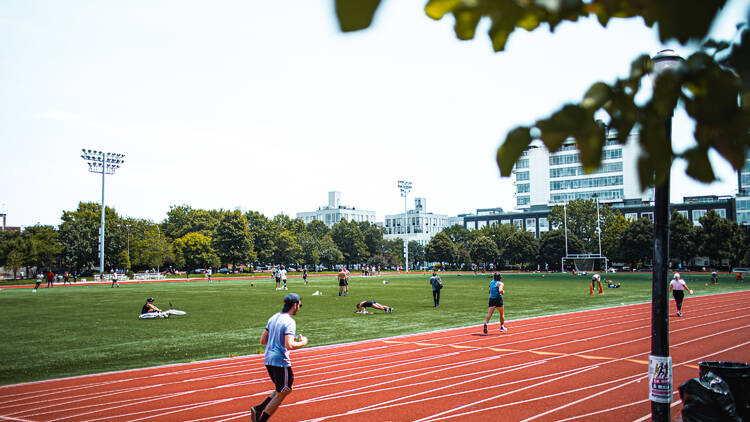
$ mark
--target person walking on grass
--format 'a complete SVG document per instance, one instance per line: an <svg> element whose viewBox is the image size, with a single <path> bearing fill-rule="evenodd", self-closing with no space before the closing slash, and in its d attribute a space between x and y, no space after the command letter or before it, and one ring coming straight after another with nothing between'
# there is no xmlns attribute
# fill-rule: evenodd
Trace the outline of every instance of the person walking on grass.
<svg viewBox="0 0 750 422"><path fill-rule="evenodd" d="M290 293L285 297L282 311L272 316L269 320L260 340L261 344L266 346L264 358L264 364L275 388L263 402L251 408L251 422L265 422L272 416L282 402L291 392L294 379L289 352L303 347L308 344L308 339L303 335L296 336L296 323L292 317L298 312L302 305L300 296L294 293Z"/></svg>
<svg viewBox="0 0 750 422"><path fill-rule="evenodd" d="M443 286L442 282L440 278L435 271L430 279L430 283L432 288L433 299L434 303L434 307L439 307L440 296L440 292Z"/></svg>
<svg viewBox="0 0 750 422"><path fill-rule="evenodd" d="M488 334L488 324L495 309L497 309L500 317L500 330L503 332L508 331L504 325L504 306L503 302L504 284L501 280L503 276L499 273L494 273L493 279L489 285L489 308L483 328L483 333Z"/></svg>
<svg viewBox="0 0 750 422"><path fill-rule="evenodd" d="M282 264L281 269L279 272L283 286L283 290L288 290L287 283L287 271L285 267Z"/></svg>
<svg viewBox="0 0 750 422"><path fill-rule="evenodd" d="M111 286L113 289L116 285L119 288L118 274L116 270L112 270L111 278L112 282Z"/></svg>
<svg viewBox="0 0 750 422"><path fill-rule="evenodd" d="M681 278L679 273L675 273L673 279L670 283L670 290L672 293L676 303L677 311L677 316L681 317L682 315L681 309L684 297L684 290L687 289L692 296L693 290L689 289L685 281Z"/></svg>
<svg viewBox="0 0 750 422"><path fill-rule="evenodd" d="M308 281L307 280L308 274L308 270L306 264L303 269L303 274L302 274L304 285L307 285Z"/></svg>

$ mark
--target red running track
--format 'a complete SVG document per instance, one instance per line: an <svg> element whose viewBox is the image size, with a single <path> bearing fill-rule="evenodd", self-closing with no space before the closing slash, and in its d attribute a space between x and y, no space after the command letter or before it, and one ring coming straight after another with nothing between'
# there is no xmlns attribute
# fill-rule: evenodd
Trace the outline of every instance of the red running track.
<svg viewBox="0 0 750 422"><path fill-rule="evenodd" d="M644 420L649 418L647 363L650 350L650 303L507 322L509 331L501 334L497 323L492 324L490 334L484 336L478 326L334 346L307 348L292 352L295 380L294 391L271 419L278 421L310 421L363 419L377 421L501 420L505 421ZM248 420L250 406L261 402L272 387L259 355L241 357L101 374L0 387L0 419L19 421L155 421L221 421ZM750 354L750 292L686 298L683 317L678 318L670 301L670 343L673 360L675 393L672 412L675 418L681 409L677 387L684 381L698 375L698 362L704 360L745 361ZM398 316L379 314L373 318Z"/></svg>

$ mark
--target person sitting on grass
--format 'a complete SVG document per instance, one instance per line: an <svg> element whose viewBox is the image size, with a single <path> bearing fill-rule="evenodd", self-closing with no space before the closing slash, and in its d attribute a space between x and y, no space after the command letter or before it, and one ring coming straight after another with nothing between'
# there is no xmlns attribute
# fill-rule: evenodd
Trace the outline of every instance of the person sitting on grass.
<svg viewBox="0 0 750 422"><path fill-rule="evenodd" d="M387 313L392 313L394 308L385 306L374 301L362 301L356 305L357 313L369 313L366 308L371 307L377 309L383 310Z"/></svg>
<svg viewBox="0 0 750 422"><path fill-rule="evenodd" d="M154 318L158 317L167 318L168 314L163 312L163 311L154 305L154 298L150 296L146 301L142 308L140 318Z"/></svg>

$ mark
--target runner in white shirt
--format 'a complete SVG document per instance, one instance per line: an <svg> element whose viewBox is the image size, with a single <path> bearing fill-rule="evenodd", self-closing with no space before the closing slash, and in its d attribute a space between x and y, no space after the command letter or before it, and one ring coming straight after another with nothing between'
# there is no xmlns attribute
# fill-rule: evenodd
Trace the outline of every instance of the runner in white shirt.
<svg viewBox="0 0 750 422"><path fill-rule="evenodd" d="M287 285L287 271L285 268L285 266L282 266L280 271L279 272L281 279L283 283L283 290L288 290Z"/></svg>
<svg viewBox="0 0 750 422"><path fill-rule="evenodd" d="M251 421L255 422L268 420L288 394L291 392L294 379L294 375L292 371L289 351L298 349L307 345L308 339L304 336L296 334L296 323L292 317L298 312L302 305L300 296L291 292L284 299L284 305L281 312L274 315L269 319L266 327L261 337L261 344L266 345L264 361L269 376L275 385L275 388L263 402L251 408Z"/></svg>
<svg viewBox="0 0 750 422"><path fill-rule="evenodd" d="M682 316L681 310L684 297L684 290L687 289L692 296L693 292L689 288L684 280L680 278L680 274L675 272L673 279L670 283L670 289L676 302L677 312L677 316Z"/></svg>

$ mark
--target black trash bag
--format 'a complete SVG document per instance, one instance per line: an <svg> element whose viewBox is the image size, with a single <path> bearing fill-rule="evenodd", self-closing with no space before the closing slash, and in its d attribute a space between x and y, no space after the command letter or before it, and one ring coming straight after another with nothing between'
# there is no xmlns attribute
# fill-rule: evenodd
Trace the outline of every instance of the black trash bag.
<svg viewBox="0 0 750 422"><path fill-rule="evenodd" d="M679 388L680 397L683 402L682 415L683 422L743 422L737 414L734 398L727 383L720 377L709 371L699 378L693 378L683 383Z"/></svg>

